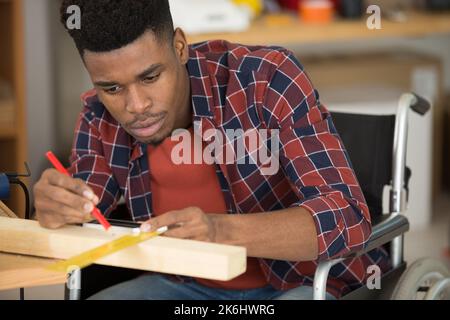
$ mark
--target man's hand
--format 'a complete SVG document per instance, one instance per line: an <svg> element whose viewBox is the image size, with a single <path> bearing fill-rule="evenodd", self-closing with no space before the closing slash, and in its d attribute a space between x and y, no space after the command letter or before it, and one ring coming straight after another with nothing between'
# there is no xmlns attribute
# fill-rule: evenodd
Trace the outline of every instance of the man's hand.
<svg viewBox="0 0 450 320"><path fill-rule="evenodd" d="M163 226L168 226L169 230L163 235L172 237L212 242L246 247L248 256L278 260L299 261L309 261L316 260L318 256L318 244L316 227L310 212L302 207L294 207L271 212L266 212L242 214L206 214L200 209L196 207L190 207L182 210L170 211L147 221L140 226L143 232L154 231Z"/></svg>
<svg viewBox="0 0 450 320"><path fill-rule="evenodd" d="M190 207L180 210L170 211L154 218L152 218L142 224L141 230L145 232L152 231L156 231L159 227L168 226L169 230L164 233L165 236L211 242L216 242L217 229L215 221L218 215L214 214L205 214L199 207Z"/></svg>
<svg viewBox="0 0 450 320"><path fill-rule="evenodd" d="M94 207L98 204L99 200L92 190L83 180L70 177L63 174L54 169L46 169L43 173L40 179L33 187L35 203L36 213L37 218L41 226L53 229L61 227L67 224L74 224L81 223L93 220L91 213Z"/></svg>

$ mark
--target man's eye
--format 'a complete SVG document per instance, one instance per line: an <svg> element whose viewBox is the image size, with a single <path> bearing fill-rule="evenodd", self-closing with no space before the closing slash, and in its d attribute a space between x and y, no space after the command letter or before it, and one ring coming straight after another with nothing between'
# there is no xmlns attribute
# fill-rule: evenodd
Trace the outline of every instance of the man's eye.
<svg viewBox="0 0 450 320"><path fill-rule="evenodd" d="M149 76L145 77L143 81L145 83L151 83L157 80L160 75L161 74L156 74L158 75Z"/></svg>
<svg viewBox="0 0 450 320"><path fill-rule="evenodd" d="M117 93L121 90L120 86L112 86L114 87L105 88L104 91L110 94L113 94Z"/></svg>

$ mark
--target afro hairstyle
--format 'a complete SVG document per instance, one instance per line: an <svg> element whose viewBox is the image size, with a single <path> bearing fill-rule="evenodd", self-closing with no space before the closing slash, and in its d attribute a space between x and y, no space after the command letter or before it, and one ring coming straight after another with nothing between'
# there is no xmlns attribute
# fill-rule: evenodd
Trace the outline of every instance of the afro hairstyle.
<svg viewBox="0 0 450 320"><path fill-rule="evenodd" d="M166 40L171 41L173 38L173 23L170 11L168 0L63 0L60 10L60 18L62 23L74 41L79 53L83 58L84 50L95 52L106 52L118 49L131 43L149 30L153 32L158 40ZM66 10L73 5L80 7L81 19L80 29L67 28L67 22L72 14L70 10Z"/></svg>

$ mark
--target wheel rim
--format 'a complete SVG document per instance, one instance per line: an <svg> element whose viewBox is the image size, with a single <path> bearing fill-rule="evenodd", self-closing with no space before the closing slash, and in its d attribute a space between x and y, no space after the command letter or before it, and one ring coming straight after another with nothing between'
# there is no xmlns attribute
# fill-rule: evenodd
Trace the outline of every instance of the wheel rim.
<svg viewBox="0 0 450 320"><path fill-rule="evenodd" d="M433 285L437 282L445 278L441 273L437 272L430 272L421 277L421 278L416 287L416 289L413 295L412 299L417 300L424 300L428 292Z"/></svg>
<svg viewBox="0 0 450 320"><path fill-rule="evenodd" d="M450 296L450 278L444 278L438 281L429 289L425 298L427 300L449 300Z"/></svg>

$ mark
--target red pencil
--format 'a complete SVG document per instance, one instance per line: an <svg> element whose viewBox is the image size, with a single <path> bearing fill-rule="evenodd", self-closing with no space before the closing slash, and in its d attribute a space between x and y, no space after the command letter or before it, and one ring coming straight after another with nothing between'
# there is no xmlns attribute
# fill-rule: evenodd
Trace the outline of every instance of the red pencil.
<svg viewBox="0 0 450 320"><path fill-rule="evenodd" d="M46 156L48 159L57 170L62 173L68 176L70 176L70 175L66 169L51 151L46 152ZM96 207L93 208L92 214L107 231L111 226L110 224Z"/></svg>

